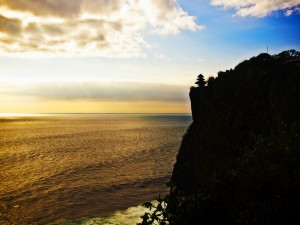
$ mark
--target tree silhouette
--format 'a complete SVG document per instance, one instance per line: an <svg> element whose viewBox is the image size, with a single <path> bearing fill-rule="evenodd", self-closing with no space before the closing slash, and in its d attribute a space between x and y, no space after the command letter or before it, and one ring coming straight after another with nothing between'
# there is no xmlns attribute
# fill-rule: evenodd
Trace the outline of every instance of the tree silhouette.
<svg viewBox="0 0 300 225"><path fill-rule="evenodd" d="M203 75L201 74L199 74L197 78L197 81L194 83L198 85L198 87L202 87L205 86L206 82Z"/></svg>
<svg viewBox="0 0 300 225"><path fill-rule="evenodd" d="M279 57L285 59L292 59L300 57L300 52L297 51L293 49L285 51L284 51L274 56L277 58Z"/></svg>
<svg viewBox="0 0 300 225"><path fill-rule="evenodd" d="M300 52L297 51L293 49L292 50L288 50L281 53L279 54L283 54L288 58L295 58L300 57Z"/></svg>

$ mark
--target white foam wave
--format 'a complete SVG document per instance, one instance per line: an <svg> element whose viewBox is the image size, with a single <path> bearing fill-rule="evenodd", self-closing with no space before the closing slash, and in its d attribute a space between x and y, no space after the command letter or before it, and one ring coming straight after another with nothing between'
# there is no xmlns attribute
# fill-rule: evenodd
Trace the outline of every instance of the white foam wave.
<svg viewBox="0 0 300 225"><path fill-rule="evenodd" d="M141 222L142 220L140 217L145 214L144 213L149 211L148 209L142 206L139 206L135 207L131 207L123 211L116 211L115 213L102 217L93 218L85 219L78 221L72 221L60 223L58 222L50 224L49 225L59 224L64 225L136 225L136 224Z"/></svg>

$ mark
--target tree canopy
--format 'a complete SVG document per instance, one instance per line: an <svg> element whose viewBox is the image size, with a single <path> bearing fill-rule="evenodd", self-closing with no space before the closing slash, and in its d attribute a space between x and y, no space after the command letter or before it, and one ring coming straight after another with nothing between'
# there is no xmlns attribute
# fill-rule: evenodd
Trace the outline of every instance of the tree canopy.
<svg viewBox="0 0 300 225"><path fill-rule="evenodd" d="M194 83L198 85L198 87L202 87L205 86L206 82L203 75L201 74L199 74L197 78L197 81Z"/></svg>

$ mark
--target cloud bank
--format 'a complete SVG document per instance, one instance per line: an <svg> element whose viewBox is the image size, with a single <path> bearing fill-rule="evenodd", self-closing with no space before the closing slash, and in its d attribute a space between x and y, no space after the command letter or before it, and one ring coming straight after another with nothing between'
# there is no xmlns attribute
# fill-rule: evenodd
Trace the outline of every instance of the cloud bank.
<svg viewBox="0 0 300 225"><path fill-rule="evenodd" d="M242 16L246 16L263 17L269 15L273 12L275 11L282 10L284 11L286 16L290 16L292 14L300 11L300 0L211 0L211 5L222 7L226 9L231 8L235 9L236 13L236 15Z"/></svg>
<svg viewBox="0 0 300 225"><path fill-rule="evenodd" d="M54 82L52 83L44 83L27 85L3 84L5 83L0 84L0 95L19 96L25 96L34 97L39 99L52 100L83 100L106 101L158 101L185 102L188 98L188 87L179 85L172 85L156 83L119 82L111 82L107 83L95 82Z"/></svg>
<svg viewBox="0 0 300 225"><path fill-rule="evenodd" d="M197 31L203 28L196 23L196 18L190 15L180 7L175 0L59 0L0 0L0 49L5 53L33 53L81 55L92 55L112 57L143 57L145 48L150 46L144 39L144 35L151 34L167 35L176 34L183 30Z"/></svg>

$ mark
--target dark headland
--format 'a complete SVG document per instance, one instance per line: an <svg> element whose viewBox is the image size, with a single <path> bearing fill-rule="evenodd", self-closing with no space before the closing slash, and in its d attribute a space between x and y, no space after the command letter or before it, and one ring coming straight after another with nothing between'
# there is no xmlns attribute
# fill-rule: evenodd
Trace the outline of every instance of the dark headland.
<svg viewBox="0 0 300 225"><path fill-rule="evenodd" d="M274 225L295 224L299 223L300 195L300 52L289 50L273 56L263 53L239 64L233 69L218 73L216 78L211 77L205 82L200 74L197 81L198 87L191 87L190 94L193 121L183 138L174 168L170 184L170 196L158 201L169 204L166 209L161 204L153 214L145 214L143 224L148 224L158 219L160 224L184 224L223 225L227 224L260 225L270 224ZM161 212L163 217L157 218Z"/></svg>

